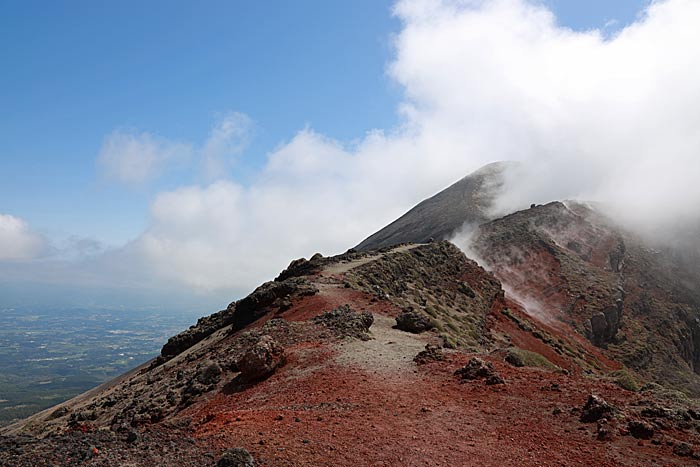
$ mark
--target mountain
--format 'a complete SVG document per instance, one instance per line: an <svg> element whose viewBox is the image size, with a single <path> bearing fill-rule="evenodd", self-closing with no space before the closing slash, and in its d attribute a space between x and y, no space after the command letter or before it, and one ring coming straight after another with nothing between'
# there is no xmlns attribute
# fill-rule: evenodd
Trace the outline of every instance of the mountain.
<svg viewBox="0 0 700 467"><path fill-rule="evenodd" d="M587 466L694 465L700 457L699 345L698 276L676 254L653 248L586 203L552 202L495 219L472 215L487 209L479 200L467 213L452 211L448 218L478 223L467 249L478 263L453 244L439 239L445 226L418 225L420 232L398 231L392 238L417 238L429 232L438 241L391 244L387 235L380 249L351 250L338 256L294 260L277 278L166 341L159 357L98 388L0 430L0 466L113 465L243 466L468 465L491 466ZM484 174L471 176L407 214L406 227L416 218L435 219L442 202L458 195L457 185L472 190L461 199L484 200L493 195L494 184L483 182ZM485 194L475 186L481 176ZM499 165L485 170L497 176Z"/></svg>
<svg viewBox="0 0 700 467"><path fill-rule="evenodd" d="M478 225L490 218L489 209L493 200L502 187L504 173L515 163L503 162L494 162L467 176L430 198L423 201L398 219L363 241L355 248L360 251L377 249L408 242L419 243L427 242L431 239L447 239L466 224Z"/></svg>

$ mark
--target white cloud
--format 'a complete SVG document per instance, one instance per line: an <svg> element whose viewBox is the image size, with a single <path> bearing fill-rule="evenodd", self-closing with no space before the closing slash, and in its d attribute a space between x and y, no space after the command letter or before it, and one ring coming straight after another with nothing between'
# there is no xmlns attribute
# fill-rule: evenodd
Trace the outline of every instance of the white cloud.
<svg viewBox="0 0 700 467"><path fill-rule="evenodd" d="M521 160L526 169L511 180L511 195L502 199L500 208L508 210L536 202L579 197L610 202L635 225L659 225L696 218L700 198L700 85L700 1L674 0L653 3L637 22L612 35L598 31L577 32L558 26L552 13L543 6L521 0L402 0L394 8L403 24L388 73L404 88L405 98L401 105L402 125L390 131L373 131L350 147L306 128L269 155L266 166L248 186L223 179L206 186L191 186L160 194L152 204L151 226L134 244L161 276L201 289L250 288L273 276L293 258L319 251L327 254L346 250L420 201L480 166L495 160ZM224 122L211 136L211 154L238 152L221 141L241 140L235 120L230 132Z"/></svg>
<svg viewBox="0 0 700 467"><path fill-rule="evenodd" d="M192 157L192 146L184 143L173 142L146 132L136 132L132 130L114 130L104 141L98 156L98 165L106 177L122 183L137 185L158 177L172 164L182 164Z"/></svg>
<svg viewBox="0 0 700 467"><path fill-rule="evenodd" d="M40 255L44 250L46 246L45 241L42 236L32 231L25 221L12 215L0 214L0 261L5 260L21 260L32 259Z"/></svg>
<svg viewBox="0 0 700 467"><path fill-rule="evenodd" d="M615 206L617 214L638 225L697 217L700 187L695 181L700 174L700 86L700 28L700 3L692 0L674 0L653 3L635 23L606 39L600 31L576 32L557 26L555 18L546 8L519 0L426 2L409 0L400 2L396 9L406 25L397 42L399 55L390 72L406 88L410 118L426 131L435 125L445 134L463 135L466 158L523 161L525 169L512 180L510 196L501 201L506 211L532 202L573 197L600 200Z"/></svg>

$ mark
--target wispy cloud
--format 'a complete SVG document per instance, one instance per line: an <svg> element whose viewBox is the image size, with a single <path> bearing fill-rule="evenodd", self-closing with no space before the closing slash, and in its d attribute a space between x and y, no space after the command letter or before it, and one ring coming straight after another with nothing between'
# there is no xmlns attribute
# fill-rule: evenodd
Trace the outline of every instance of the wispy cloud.
<svg viewBox="0 0 700 467"><path fill-rule="evenodd" d="M190 144L176 142L144 132L139 132L132 130L121 129L114 131L105 138L96 161L102 173L107 178L119 182L132 185L139 185L158 177L173 164L183 164L192 158L193 148Z"/></svg>
<svg viewBox="0 0 700 467"><path fill-rule="evenodd" d="M186 169L206 180L210 181L229 176L236 158L248 145L252 122L246 114L231 112L222 116L215 124L206 140L201 146L191 142L183 142L131 129L117 129L105 138L97 158L97 164L103 176L110 180L130 185L140 185L158 178L174 168Z"/></svg>
<svg viewBox="0 0 700 467"><path fill-rule="evenodd" d="M237 156L239 156L248 145L253 121L246 115L238 112L232 112L227 114L217 122L200 151L202 170L204 177L211 180L228 176Z"/></svg>

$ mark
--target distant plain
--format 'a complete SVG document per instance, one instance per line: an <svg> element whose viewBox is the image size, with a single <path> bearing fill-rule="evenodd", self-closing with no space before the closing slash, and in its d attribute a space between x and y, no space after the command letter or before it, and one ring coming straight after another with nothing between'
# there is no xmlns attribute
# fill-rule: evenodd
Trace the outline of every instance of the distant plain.
<svg viewBox="0 0 700 467"><path fill-rule="evenodd" d="M59 309L37 308L0 308L0 427L18 418L23 418L88 390L156 356L166 339L196 322L196 314L174 313L167 311L143 311L73 308Z"/></svg>

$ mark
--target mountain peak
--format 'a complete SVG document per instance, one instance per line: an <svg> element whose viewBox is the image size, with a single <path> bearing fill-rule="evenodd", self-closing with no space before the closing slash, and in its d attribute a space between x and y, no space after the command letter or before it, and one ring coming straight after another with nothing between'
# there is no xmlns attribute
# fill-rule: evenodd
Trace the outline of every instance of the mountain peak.
<svg viewBox="0 0 700 467"><path fill-rule="evenodd" d="M493 162L464 177L447 188L420 203L398 219L361 242L355 249L368 250L387 247L398 244L409 242L421 243L433 239L438 240L447 239L466 224L477 225L491 218L489 211L496 196L500 193L506 172L518 163L512 162Z"/></svg>

